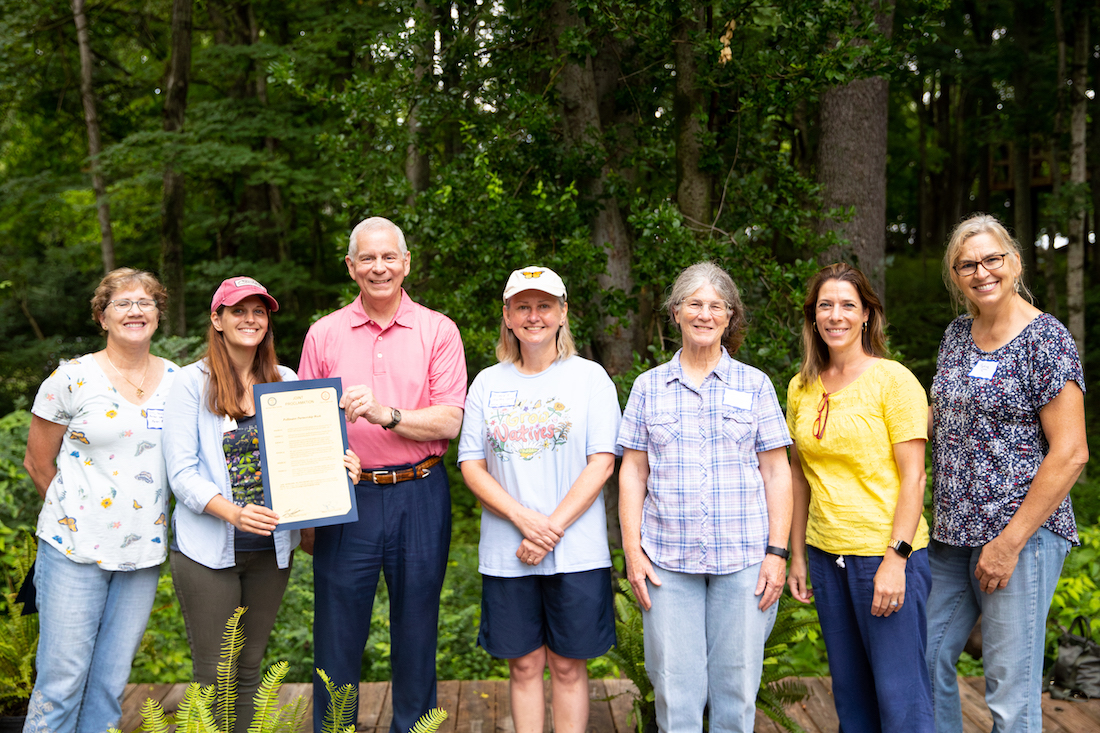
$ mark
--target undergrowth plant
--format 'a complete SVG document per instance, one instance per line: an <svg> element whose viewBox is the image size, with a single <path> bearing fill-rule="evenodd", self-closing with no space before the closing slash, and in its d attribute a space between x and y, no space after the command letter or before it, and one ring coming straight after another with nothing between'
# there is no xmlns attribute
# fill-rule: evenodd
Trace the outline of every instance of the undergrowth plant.
<svg viewBox="0 0 1100 733"><path fill-rule="evenodd" d="M19 586L34 563L36 548L35 540L28 531L12 533L8 538L4 565L3 608L0 614L0 715L23 715L34 687L35 677L34 663L39 633L38 614L22 615L23 604L15 601Z"/></svg>
<svg viewBox="0 0 1100 733"><path fill-rule="evenodd" d="M817 624L816 615L810 616L798 613L801 605L785 595L780 597L775 623L765 645L762 676L755 706L777 724L792 733L805 733L803 728L784 711L785 706L803 700L808 694L807 687L796 680L788 679L795 670L788 657L789 645L802 637L806 628ZM620 592L615 595L617 645L606 654L638 688L633 701L634 722L638 733L643 733L655 720L655 699L653 687L645 668L642 612L628 580L619 579Z"/></svg>
<svg viewBox="0 0 1100 733"><path fill-rule="evenodd" d="M166 714L160 703L148 698L141 707L142 723L138 730L148 733L168 733L174 724L176 733L232 733L235 721L235 706L237 698L237 666L245 638L241 625L241 618L248 608L239 606L226 623L216 684L207 686L190 683L174 715ZM255 714L247 733L295 733L300 730L306 716L307 704L301 696L283 705L278 704L279 691L289 668L284 660L272 665L266 672L254 698ZM317 669L330 694L330 703L321 733L354 733L355 725L337 728L335 721L355 712L351 696L356 686L349 684L336 689L324 671ZM426 712L416 723L409 733L434 733L448 716L445 711L437 708ZM115 728L109 733L122 733Z"/></svg>

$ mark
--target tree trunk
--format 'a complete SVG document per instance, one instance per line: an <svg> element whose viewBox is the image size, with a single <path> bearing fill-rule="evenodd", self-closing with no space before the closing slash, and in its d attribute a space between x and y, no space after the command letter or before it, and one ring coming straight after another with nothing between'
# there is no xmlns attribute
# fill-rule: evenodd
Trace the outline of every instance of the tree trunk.
<svg viewBox="0 0 1100 733"><path fill-rule="evenodd" d="M1035 236L1032 211L1030 157L1030 135L1031 131L1030 110L1030 70L1029 57L1031 42L1030 26L1036 20L1030 0L1015 0L1013 32L1016 44L1016 67L1013 73L1015 110L1015 131L1013 166L1014 182L1014 194L1013 199L1015 236L1023 254L1024 264L1024 281L1030 286L1033 282L1036 265Z"/></svg>
<svg viewBox="0 0 1100 733"><path fill-rule="evenodd" d="M417 195L428 188L430 177L429 158L421 149L420 139L421 125L419 118L420 97L424 92L423 80L429 72L434 55L435 36L431 27L432 11L426 0L416 0L416 17L423 26L416 29L420 41L414 45L416 57L413 73L415 81L414 90L406 120L408 139L406 151L405 174L411 190L405 202L411 207L415 205Z"/></svg>
<svg viewBox="0 0 1100 733"><path fill-rule="evenodd" d="M1054 0L1054 19L1057 50L1056 79L1056 103L1050 152L1051 190L1051 198L1054 202L1053 208L1056 213L1052 216L1048 234L1049 244L1043 256L1043 269L1045 285L1045 310L1057 318L1059 309L1058 286L1055 243L1057 235L1063 231L1066 224L1060 213L1063 209L1059 201L1062 195L1061 142L1065 109L1066 47L1062 9L1062 0Z"/></svg>
<svg viewBox="0 0 1100 733"><path fill-rule="evenodd" d="M688 224L700 236L708 235L712 224L711 196L712 178L701 170L700 165L703 156L704 110L704 96L698 85L698 72L695 51L695 36L702 31L702 9L693 2L688 13L682 15L676 20L673 44L676 72L673 107L676 129L677 205Z"/></svg>
<svg viewBox="0 0 1100 733"><path fill-rule="evenodd" d="M1073 188L1073 213L1069 229L1069 242L1067 250L1067 295L1068 327L1075 340L1080 354L1085 354L1084 252L1086 239L1085 222L1087 199L1085 191L1087 164L1086 158L1087 66L1090 49L1088 45L1088 7L1081 4L1075 14L1074 51L1072 74L1071 108L1070 181Z"/></svg>
<svg viewBox="0 0 1100 733"><path fill-rule="evenodd" d="M70 0L77 32L77 37L81 67L81 96L87 132L91 174L101 235L101 252L105 273L115 269L114 243L105 183L100 167L99 157L101 150L100 133L93 87L93 60L90 44L84 0Z"/></svg>
<svg viewBox="0 0 1100 733"><path fill-rule="evenodd" d="M620 291L629 295L633 289L630 238L625 219L615 197L607 193L607 184L610 174L609 157L603 141L597 90L592 58L587 56L582 59L569 58L561 49L560 40L564 34L583 28L581 20L570 12L569 0L555 0L550 7L551 42L561 68L555 83L562 109L562 119L566 144L575 153L591 151L599 158L593 162L599 170L588 180L582 182L586 195L600 205L591 223L593 244L602 250L606 258L606 270L596 277L602 291ZM595 347L601 363L611 375L623 373L632 366L634 333L638 314L629 314L626 321L610 315L597 302L592 305L602 313L595 336Z"/></svg>
<svg viewBox="0 0 1100 733"><path fill-rule="evenodd" d="M168 315L163 324L166 334L182 336L186 334L185 281L183 263L183 225L186 184L185 178L169 164L164 171L161 216L161 264L164 283L171 296L168 303ZM190 73L193 0L174 0L171 25L171 54L168 73L165 83L164 130L168 132L179 132L184 124Z"/></svg>
<svg viewBox="0 0 1100 733"><path fill-rule="evenodd" d="M823 220L818 223L819 232L835 231L850 244L844 248L852 254L881 298L885 301L886 168L887 146L888 81L884 76L852 81L844 86L827 89L821 96L820 135L818 150L817 181L822 184L825 208L854 208L854 214L849 221ZM894 0L878 0L876 21L881 32L889 37L892 30ZM822 258L829 261L841 259L843 253L832 247Z"/></svg>

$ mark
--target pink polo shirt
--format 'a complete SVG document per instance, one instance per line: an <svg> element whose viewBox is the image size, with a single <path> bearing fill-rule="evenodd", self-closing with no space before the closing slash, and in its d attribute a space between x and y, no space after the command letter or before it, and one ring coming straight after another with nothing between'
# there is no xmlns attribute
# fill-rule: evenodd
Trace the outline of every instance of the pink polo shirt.
<svg viewBox="0 0 1100 733"><path fill-rule="evenodd" d="M366 315L359 296L350 304L318 320L307 332L298 373L301 379L340 377L345 389L359 383L371 388L380 404L402 410L415 410L437 405L464 407L467 379L464 351L457 326L451 319L412 301L402 288L400 305L392 322L384 329ZM433 455L443 456L448 446L448 440L420 442L401 437L361 418L347 425L350 446L361 459L364 470L417 463Z"/></svg>

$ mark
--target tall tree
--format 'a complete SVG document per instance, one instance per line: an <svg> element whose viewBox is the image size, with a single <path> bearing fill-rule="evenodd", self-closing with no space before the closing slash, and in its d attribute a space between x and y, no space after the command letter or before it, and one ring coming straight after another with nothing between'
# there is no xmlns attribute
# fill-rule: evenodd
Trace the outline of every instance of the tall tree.
<svg viewBox="0 0 1100 733"><path fill-rule="evenodd" d="M93 83L93 70L94 62L91 48L84 0L71 0L72 11L76 27L81 70L81 96L87 133L88 147L92 180L100 229L102 257L105 273L115 269L115 247L105 182L101 167L100 157L101 149L100 128L97 114Z"/></svg>
<svg viewBox="0 0 1100 733"><path fill-rule="evenodd" d="M172 296L169 301L169 313L164 326L169 335L186 335L186 318L183 225L185 215L186 181L184 175L169 162L164 171L161 213L161 252L162 272L166 286ZM192 37L192 12L193 0L174 0L171 24L171 53L165 86L164 131L170 133L179 133L184 125L190 76Z"/></svg>
<svg viewBox="0 0 1100 733"><path fill-rule="evenodd" d="M821 97L817 179L823 187L823 197L826 210L833 208L854 209L850 220L824 219L819 223L822 231L834 231L849 243L851 251L881 297L885 297L885 265L887 129L889 82L883 75L855 80L826 90ZM892 33L894 0L874 0L873 5L876 31L888 39ZM825 259L838 259L841 253L831 248L825 255Z"/></svg>
<svg viewBox="0 0 1100 733"><path fill-rule="evenodd" d="M1087 238L1085 226L1088 196L1086 188L1087 163L1086 148L1088 58L1092 54L1088 44L1089 32L1089 20L1088 5L1079 2L1074 15L1074 46L1071 93L1070 152L1070 183L1072 187L1072 217L1069 225L1067 256L1067 293L1068 327L1075 340L1080 354L1085 354L1085 330L1084 255Z"/></svg>
<svg viewBox="0 0 1100 733"><path fill-rule="evenodd" d="M706 131L704 99L696 56L697 37L704 31L704 11L702 3L692 0L683 8L676 2L678 16L675 22L673 44L676 72L673 109L676 122L676 163L677 181L676 200L681 213L692 228L705 235L710 235L711 219L711 178L702 168L704 149L704 135Z"/></svg>
<svg viewBox="0 0 1100 733"><path fill-rule="evenodd" d="M607 265L597 279L604 292L631 293L634 285L631 267L631 236L617 199L609 189L610 170L608 152L603 142L598 93L592 58L589 54L574 55L565 39L571 34L584 34L585 22L575 14L568 0L553 0L549 15L552 46L560 70L556 82L566 143L574 154L584 157L595 156L591 164L593 170L585 182L586 193L598 205L591 223L591 241L603 253ZM596 348L602 364L611 375L627 372L633 362L633 345L636 314L621 315L608 313L600 317L600 327L595 334Z"/></svg>

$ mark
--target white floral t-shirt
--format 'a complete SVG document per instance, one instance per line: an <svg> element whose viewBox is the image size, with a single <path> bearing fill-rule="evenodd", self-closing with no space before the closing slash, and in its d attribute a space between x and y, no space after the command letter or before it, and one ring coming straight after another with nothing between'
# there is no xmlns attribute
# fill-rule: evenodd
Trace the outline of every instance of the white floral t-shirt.
<svg viewBox="0 0 1100 733"><path fill-rule="evenodd" d="M166 556L167 480L162 454L164 406L178 367L166 360L164 377L151 397L142 406L135 405L120 396L90 353L63 363L40 385L31 413L47 421L67 426L57 461L58 471L48 489L37 523L37 537L61 550L72 561L85 564L98 563L104 570L127 571L159 565Z"/></svg>

